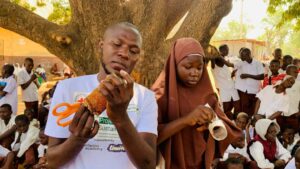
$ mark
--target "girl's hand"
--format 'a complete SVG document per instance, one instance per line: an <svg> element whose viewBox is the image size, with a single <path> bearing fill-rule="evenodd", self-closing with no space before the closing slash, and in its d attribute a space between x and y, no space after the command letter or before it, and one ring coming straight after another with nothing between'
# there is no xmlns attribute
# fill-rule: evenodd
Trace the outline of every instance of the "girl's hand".
<svg viewBox="0 0 300 169"><path fill-rule="evenodd" d="M200 126L211 122L215 117L215 113L211 108L204 106L201 105L197 107L190 113L185 117L185 121L187 125L192 126L196 125L196 124L200 125Z"/></svg>

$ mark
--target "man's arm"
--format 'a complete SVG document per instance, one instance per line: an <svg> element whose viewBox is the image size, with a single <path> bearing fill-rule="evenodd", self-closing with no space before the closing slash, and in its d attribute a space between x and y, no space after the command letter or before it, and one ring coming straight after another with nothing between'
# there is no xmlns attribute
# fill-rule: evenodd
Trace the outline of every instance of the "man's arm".
<svg viewBox="0 0 300 169"><path fill-rule="evenodd" d="M37 78L35 74L33 74L30 79L26 82L22 84L21 83L21 88L24 90Z"/></svg>
<svg viewBox="0 0 300 169"><path fill-rule="evenodd" d="M252 115L256 115L258 112L260 106L261 100L258 98L255 105L254 114Z"/></svg>
<svg viewBox="0 0 300 169"><path fill-rule="evenodd" d="M97 133L99 128L99 126L98 122L94 121L94 117L86 108L82 107L81 107L75 115L69 127L69 129L71 133L70 137L66 139L61 139L57 138L49 137L48 149L47 153L48 165L49 168L58 168L62 166L70 161L75 158L89 139L94 137Z"/></svg>
<svg viewBox="0 0 300 169"><path fill-rule="evenodd" d="M241 76L241 80L242 79L250 78L256 80L263 80L264 78L264 74L255 75L247 74L241 74L240 78Z"/></svg>
<svg viewBox="0 0 300 169"><path fill-rule="evenodd" d="M12 134L16 131L16 125L13 125L13 126L2 134L0 136L0 140L2 140Z"/></svg>

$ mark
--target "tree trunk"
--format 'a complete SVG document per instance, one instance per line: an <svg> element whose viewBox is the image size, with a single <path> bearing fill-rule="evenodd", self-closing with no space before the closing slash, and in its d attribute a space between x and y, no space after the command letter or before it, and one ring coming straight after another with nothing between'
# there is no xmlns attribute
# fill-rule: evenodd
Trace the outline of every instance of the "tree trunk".
<svg viewBox="0 0 300 169"><path fill-rule="evenodd" d="M210 40L221 20L231 10L232 0L88 0L69 0L72 12L72 18L69 24L65 25L56 25L25 9L6 0L0 0L0 26L4 28L20 34L44 46L52 53L58 57L79 75L95 73L99 70L100 62L100 54L98 45L107 26L122 21L127 21L137 25L143 36L143 52L134 72L139 82L147 86L151 85L162 69L171 44L178 38L183 37L192 37L200 41L204 48L207 48ZM173 38L168 40L165 39L174 26L188 11L188 13L183 23Z"/></svg>

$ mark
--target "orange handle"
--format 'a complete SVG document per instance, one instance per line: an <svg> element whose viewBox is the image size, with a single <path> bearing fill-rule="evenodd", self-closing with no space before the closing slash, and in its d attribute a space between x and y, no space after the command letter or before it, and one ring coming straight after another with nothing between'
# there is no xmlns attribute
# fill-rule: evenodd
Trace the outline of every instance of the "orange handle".
<svg viewBox="0 0 300 169"><path fill-rule="evenodd" d="M72 121L73 120L71 120L64 122L60 122L63 120L67 118L71 115L75 113L76 113L79 108L81 104L81 103L70 104L68 103L63 103L56 105L53 110L52 113L54 116L58 116L58 117L56 121L59 126L65 127L69 125ZM56 110L59 108L63 108L61 107L66 107L66 110L59 112Z"/></svg>

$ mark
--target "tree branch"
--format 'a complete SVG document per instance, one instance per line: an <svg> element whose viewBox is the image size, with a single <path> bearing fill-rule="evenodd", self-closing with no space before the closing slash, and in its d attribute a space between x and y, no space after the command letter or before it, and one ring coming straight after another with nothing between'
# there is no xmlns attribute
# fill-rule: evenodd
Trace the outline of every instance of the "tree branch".
<svg viewBox="0 0 300 169"><path fill-rule="evenodd" d="M210 39L215 32L223 17L227 15L230 11L232 7L232 0L195 0L192 5L188 15L180 28L173 38L173 39L177 39L181 37L192 37L198 39L204 48L207 48L209 44ZM199 10L201 9L207 9L205 10ZM212 15L214 19L211 19Z"/></svg>

